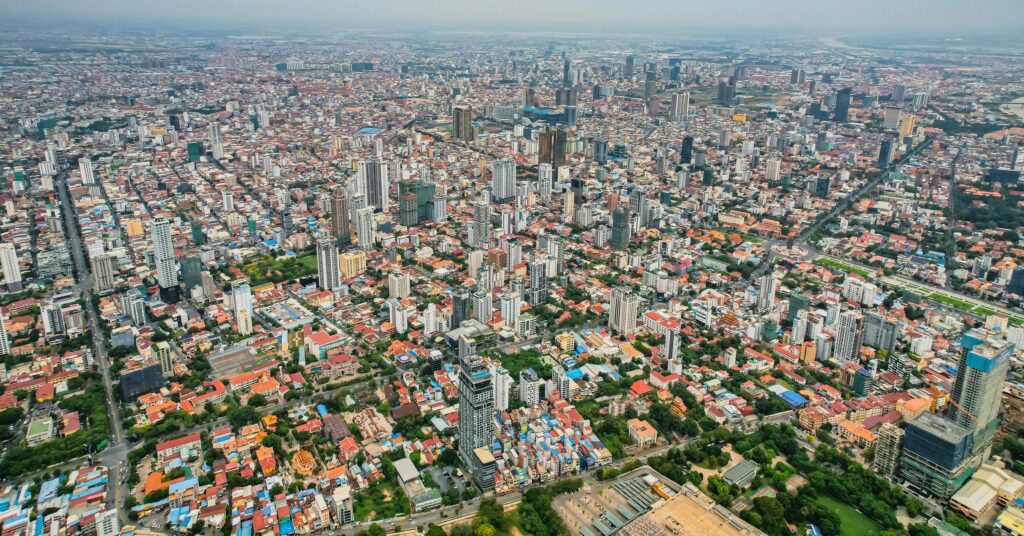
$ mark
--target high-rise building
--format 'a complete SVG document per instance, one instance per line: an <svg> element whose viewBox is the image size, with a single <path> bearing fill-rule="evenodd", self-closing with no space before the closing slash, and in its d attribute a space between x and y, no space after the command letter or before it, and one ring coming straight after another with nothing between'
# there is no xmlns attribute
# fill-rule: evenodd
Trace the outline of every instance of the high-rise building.
<svg viewBox="0 0 1024 536"><path fill-rule="evenodd" d="M389 321L394 327L395 332L399 334L405 333L408 329L409 315L409 311L399 298L390 298L386 303L389 313Z"/></svg>
<svg viewBox="0 0 1024 536"><path fill-rule="evenodd" d="M608 140L601 138L599 138L594 140L594 159L597 164L602 165L606 164L608 157Z"/></svg>
<svg viewBox="0 0 1024 536"><path fill-rule="evenodd" d="M689 113L689 108L690 96L689 92L678 92L672 95L670 118L674 121L679 121L686 117Z"/></svg>
<svg viewBox="0 0 1024 536"><path fill-rule="evenodd" d="M880 169L888 169L893 159L894 142L890 139L883 139L880 144L877 164Z"/></svg>
<svg viewBox="0 0 1024 536"><path fill-rule="evenodd" d="M211 141L212 155L215 160L220 160L224 158L224 153L222 135L220 125L216 123L211 123L209 126L209 136Z"/></svg>
<svg viewBox="0 0 1024 536"><path fill-rule="evenodd" d="M792 290L789 296L789 304L787 318L790 322L794 321L799 310L807 310L810 304L810 298L805 294L797 290Z"/></svg>
<svg viewBox="0 0 1024 536"><path fill-rule="evenodd" d="M348 247L351 243L351 233L350 218L348 196L345 188L339 185L332 190L330 198L331 220L332 232L340 248Z"/></svg>
<svg viewBox="0 0 1024 536"><path fill-rule="evenodd" d="M84 156L79 159L79 166L82 183L86 185L90 185L95 183L95 176L92 163L88 156Z"/></svg>
<svg viewBox="0 0 1024 536"><path fill-rule="evenodd" d="M775 296L778 291L780 280L774 272L760 276L757 280L757 295L756 308L759 313L769 312L773 307Z"/></svg>
<svg viewBox="0 0 1024 536"><path fill-rule="evenodd" d="M834 120L838 123L844 123L849 121L849 111L851 103L852 93L852 88L844 88L837 93L836 100L836 104L834 114Z"/></svg>
<svg viewBox="0 0 1024 536"><path fill-rule="evenodd" d="M463 463L479 486L486 490L494 487L495 462L491 448L494 436L494 393L492 385L493 379L482 358L477 355L467 355L460 359L459 390L459 453Z"/></svg>
<svg viewBox="0 0 1024 536"><path fill-rule="evenodd" d="M503 367L492 367L493 383L494 396L493 394L495 411L508 411L511 392L513 382L508 370Z"/></svg>
<svg viewBox="0 0 1024 536"><path fill-rule="evenodd" d="M918 493L937 497L946 500L962 487L973 473L978 464L978 457L972 454L973 436L968 428L929 412L925 412L907 425L904 435L903 450L898 469L898 474L912 490Z"/></svg>
<svg viewBox="0 0 1024 536"><path fill-rule="evenodd" d="M4 275L4 282L9 290L13 292L21 291L22 285L22 276L20 266L16 249L13 243L7 242L0 244L0 268L2 268Z"/></svg>
<svg viewBox="0 0 1024 536"><path fill-rule="evenodd" d="M235 211L233 193L231 190L223 190L222 193L222 208L224 212L229 213Z"/></svg>
<svg viewBox="0 0 1024 536"><path fill-rule="evenodd" d="M835 335L836 339L834 350L834 357L842 363L859 360L862 343L864 318L863 314L858 311L849 310L843 312L839 315L838 324Z"/></svg>
<svg viewBox="0 0 1024 536"><path fill-rule="evenodd" d="M148 323L145 306L142 295L135 289L124 292L121 296L121 302L122 312L131 319L132 323L137 327L142 327Z"/></svg>
<svg viewBox="0 0 1024 536"><path fill-rule="evenodd" d="M177 265L171 234L171 222L166 218L161 216L153 220L151 232L156 269L161 298L168 303L177 303L179 296Z"/></svg>
<svg viewBox="0 0 1024 536"><path fill-rule="evenodd" d="M631 229L630 222L631 216L629 207L623 205L619 205L612 211L612 220L611 245L614 249L622 251L628 249L631 238Z"/></svg>
<svg viewBox="0 0 1024 536"><path fill-rule="evenodd" d="M567 374L563 367L559 365L555 365L552 370L552 380L561 398L569 401L572 393L572 381Z"/></svg>
<svg viewBox="0 0 1024 536"><path fill-rule="evenodd" d="M635 55L627 55L625 62L625 77L632 77L635 71Z"/></svg>
<svg viewBox="0 0 1024 536"><path fill-rule="evenodd" d="M389 193L390 187L388 172L388 166L382 160L375 159L367 161L361 161L358 166L359 172L358 180L362 183L362 193L366 194L366 202L368 207L376 207L387 213L390 205Z"/></svg>
<svg viewBox="0 0 1024 536"><path fill-rule="evenodd" d="M157 359L161 366L162 373L164 377L173 377L175 374L173 368L173 356L171 347L169 341L159 341L154 346L155 352Z"/></svg>
<svg viewBox="0 0 1024 536"><path fill-rule="evenodd" d="M612 289L609 311L609 328L617 332L620 336L625 337L635 332L637 328L637 320L639 313L641 298L633 293L628 287L616 287Z"/></svg>
<svg viewBox="0 0 1024 536"><path fill-rule="evenodd" d="M769 158L766 163L765 179L772 182L780 180L781 160L777 158Z"/></svg>
<svg viewBox="0 0 1024 536"><path fill-rule="evenodd" d="M890 354L893 352L898 338L898 326L895 320L887 318L876 312L871 312L865 318L863 344L872 348L879 350L883 350Z"/></svg>
<svg viewBox="0 0 1024 536"><path fill-rule="evenodd" d="M252 296L250 286L247 282L241 281L235 281L232 286L233 308L237 332L245 337L253 332L253 311Z"/></svg>
<svg viewBox="0 0 1024 536"><path fill-rule="evenodd" d="M0 311L0 355L10 355L10 342L6 326L6 322L2 311Z"/></svg>
<svg viewBox="0 0 1024 536"><path fill-rule="evenodd" d="M493 301L490 292L479 290L473 294L473 318L486 325L490 323L493 318Z"/></svg>
<svg viewBox="0 0 1024 536"><path fill-rule="evenodd" d="M186 296L192 296L193 289L197 288L202 288L202 273L203 263L199 252L193 250L186 253L180 262L181 276L184 286ZM213 296L207 296L209 299Z"/></svg>
<svg viewBox="0 0 1024 536"><path fill-rule="evenodd" d="M336 240L332 237L324 237L317 241L317 247L318 285L321 289L334 291L340 285L340 279L339 256Z"/></svg>
<svg viewBox="0 0 1024 536"><path fill-rule="evenodd" d="M115 285L116 262L117 260L114 255L104 253L92 257L92 265L96 292L103 293L113 289Z"/></svg>
<svg viewBox="0 0 1024 536"><path fill-rule="evenodd" d="M657 72L653 69L648 69L645 73L644 98L648 101L652 99L656 91L657 77Z"/></svg>
<svg viewBox="0 0 1024 536"><path fill-rule="evenodd" d="M536 406L544 396L544 382L532 368L527 368L520 372L518 396L525 406L530 407Z"/></svg>
<svg viewBox="0 0 1024 536"><path fill-rule="evenodd" d="M522 307L522 299L519 293L514 291L502 294L499 301L503 320L506 326L515 329Z"/></svg>
<svg viewBox="0 0 1024 536"><path fill-rule="evenodd" d="M462 322L471 318L472 308L472 296L470 291L466 286L461 286L454 290L452 297L452 317L451 321L454 328L460 326Z"/></svg>
<svg viewBox="0 0 1024 536"><path fill-rule="evenodd" d="M366 271L367 263L367 257L364 251L357 250L343 253L339 256L339 271L343 280L351 278L361 274Z"/></svg>
<svg viewBox="0 0 1024 536"><path fill-rule="evenodd" d="M473 115L472 108L468 106L457 106L453 108L453 137L457 140L467 142L472 142L475 138L475 130L472 121Z"/></svg>
<svg viewBox="0 0 1024 536"><path fill-rule="evenodd" d="M886 478L889 478L896 474L902 449L904 431L894 424L886 422L881 425L877 434L877 445L874 459L872 463L872 468L880 475Z"/></svg>
<svg viewBox="0 0 1024 536"><path fill-rule="evenodd" d="M376 224L374 216L374 211L372 207L365 207L356 210L353 220L359 248L364 251L368 251L373 249L376 239Z"/></svg>
<svg viewBox="0 0 1024 536"><path fill-rule="evenodd" d="M968 331L961 338L960 343L962 352L952 393L952 400L956 402L950 416L953 421L970 430L973 435L973 447L976 452L982 452L986 457L997 427L1000 402L1011 358L1014 354L1015 348L1011 343L987 330L977 328Z"/></svg>
<svg viewBox="0 0 1024 536"><path fill-rule="evenodd" d="M550 199L553 187L554 175L552 164L547 163L541 163L538 167L538 186L537 190L540 198L546 200Z"/></svg>
<svg viewBox="0 0 1024 536"><path fill-rule="evenodd" d="M492 180L491 182L493 195L498 200L507 200L515 197L516 193L516 165L514 161L508 158L505 158L495 161L491 164Z"/></svg>
<svg viewBox="0 0 1024 536"><path fill-rule="evenodd" d="M416 195L410 192L406 192L399 195L399 224L406 227L413 227L417 226L419 222L417 206L417 199Z"/></svg>
<svg viewBox="0 0 1024 536"><path fill-rule="evenodd" d="M389 273L388 278L389 298L404 298L409 296L411 292L411 281L409 275L399 271Z"/></svg>

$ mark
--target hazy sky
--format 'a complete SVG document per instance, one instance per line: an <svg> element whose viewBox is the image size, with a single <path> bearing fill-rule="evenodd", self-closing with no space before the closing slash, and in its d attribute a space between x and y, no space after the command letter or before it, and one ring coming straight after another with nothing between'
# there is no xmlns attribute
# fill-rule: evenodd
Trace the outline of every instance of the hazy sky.
<svg viewBox="0 0 1024 536"><path fill-rule="evenodd" d="M0 20L12 21L153 24L166 23L229 28L292 29L300 25L318 29L331 28L466 30L536 30L573 32L656 31L660 33L699 29L714 31L761 29L768 31L807 30L834 34L905 31L939 37L1017 31L1024 25L1024 0L158 0L0 0Z"/></svg>

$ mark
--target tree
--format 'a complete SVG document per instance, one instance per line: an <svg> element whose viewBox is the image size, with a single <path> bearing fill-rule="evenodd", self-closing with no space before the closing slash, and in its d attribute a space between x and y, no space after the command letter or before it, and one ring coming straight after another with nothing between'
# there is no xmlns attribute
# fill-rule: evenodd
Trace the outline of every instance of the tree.
<svg viewBox="0 0 1024 536"><path fill-rule="evenodd" d="M484 523L479 525L474 532L475 536L495 536L495 529L490 524Z"/></svg>
<svg viewBox="0 0 1024 536"><path fill-rule="evenodd" d="M434 524L430 524L426 533L425 536L447 536L443 529Z"/></svg>

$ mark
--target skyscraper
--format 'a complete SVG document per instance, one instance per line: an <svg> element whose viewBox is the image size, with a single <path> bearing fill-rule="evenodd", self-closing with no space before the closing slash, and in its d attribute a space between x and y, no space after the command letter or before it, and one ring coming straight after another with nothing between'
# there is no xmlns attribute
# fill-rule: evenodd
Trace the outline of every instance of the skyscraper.
<svg viewBox="0 0 1024 536"><path fill-rule="evenodd" d="M247 336L253 332L253 309L250 285L244 281L237 281L232 284L233 307L237 333Z"/></svg>
<svg viewBox="0 0 1024 536"><path fill-rule="evenodd" d="M640 305L640 297L632 293L630 289L626 287L616 287L612 289L609 311L609 328L617 332L620 336L624 337L635 332Z"/></svg>
<svg viewBox="0 0 1024 536"><path fill-rule="evenodd" d="M852 88L844 88L837 93L836 101L836 105L834 113L834 120L838 123L844 123L849 121L849 111L851 102L852 92Z"/></svg>
<svg viewBox="0 0 1024 536"><path fill-rule="evenodd" d="M379 208L386 213L389 208L389 192L390 188L387 165L382 161L378 159L359 162L359 179L362 183L363 191L366 196L367 206Z"/></svg>
<svg viewBox="0 0 1024 536"><path fill-rule="evenodd" d="M490 323L493 317L493 302L491 294L488 291L480 290L473 294L473 318L486 325Z"/></svg>
<svg viewBox="0 0 1024 536"><path fill-rule="evenodd" d="M538 165L538 194L540 198L546 200L550 199L553 187L554 174L552 165L548 163L542 163Z"/></svg>
<svg viewBox="0 0 1024 536"><path fill-rule="evenodd" d="M331 218L332 233L337 241L339 247L344 248L351 245L351 231L348 196L345 188L339 185L332 190L330 198Z"/></svg>
<svg viewBox="0 0 1024 536"><path fill-rule="evenodd" d="M630 209L624 205L619 205L612 211L612 220L611 245L614 249L622 251L628 249L631 238L630 218L631 219Z"/></svg>
<svg viewBox="0 0 1024 536"><path fill-rule="evenodd" d="M898 337L898 326L895 321L885 317L876 312L870 312L865 319L865 323L863 344L879 350L884 350L891 354L895 347Z"/></svg>
<svg viewBox="0 0 1024 536"><path fill-rule="evenodd" d="M494 197L499 200L506 200L515 197L516 193L516 165L514 161L508 158L505 158L494 161L491 165L492 179L491 184Z"/></svg>
<svg viewBox="0 0 1024 536"><path fill-rule="evenodd" d="M339 255L337 247L337 243L332 236L319 239L317 245L318 285L321 289L334 291L340 284Z"/></svg>
<svg viewBox="0 0 1024 536"><path fill-rule="evenodd" d="M223 143L220 125L216 123L211 123L209 126L209 136L211 141L212 155L215 160L220 160L224 158L224 154Z"/></svg>
<svg viewBox="0 0 1024 536"><path fill-rule="evenodd" d="M116 257L110 254L103 253L92 257L92 265L96 291L99 293L103 293L114 288L115 282L114 278L116 267Z"/></svg>
<svg viewBox="0 0 1024 536"><path fill-rule="evenodd" d="M1003 338L983 329L972 329L965 333L960 340L962 352L952 393L952 400L956 402L950 416L953 421L969 429L973 433L974 452L982 452L990 446L997 427L1002 393L1009 367L1009 362L1014 353L1014 346Z"/></svg>
<svg viewBox="0 0 1024 536"><path fill-rule="evenodd" d="M880 144L877 164L880 169L888 169L893 159L893 150L894 142L890 139L883 139Z"/></svg>
<svg viewBox="0 0 1024 536"><path fill-rule="evenodd" d="M372 250L376 240L376 223L374 217L374 211L372 207L364 207L355 211L355 215L353 219L358 243L360 249L366 251Z"/></svg>
<svg viewBox="0 0 1024 536"><path fill-rule="evenodd" d="M155 264L156 264L157 279L160 289L161 299L168 303L177 303L179 299L179 294L177 266L171 235L171 222L166 218L161 216L154 219L151 229Z"/></svg>
<svg viewBox="0 0 1024 536"><path fill-rule="evenodd" d="M472 123L473 112L471 107L467 106L457 106L453 108L453 135L454 139L467 142L472 142L475 138L475 130Z"/></svg>
<svg viewBox="0 0 1024 536"><path fill-rule="evenodd" d="M492 385L492 377L481 356L471 354L463 357L460 361L459 390L459 453L463 462L478 485L485 490L494 487L495 460L490 448L494 435L494 393Z"/></svg>
<svg viewBox="0 0 1024 536"><path fill-rule="evenodd" d="M13 292L21 291L22 285L22 276L17 253L14 243L7 242L0 245L0 268L2 268L4 276L4 282L9 290Z"/></svg>
<svg viewBox="0 0 1024 536"><path fill-rule="evenodd" d="M399 271L395 271L388 275L389 298L404 298L409 296L411 292L411 283L409 275Z"/></svg>
<svg viewBox="0 0 1024 536"><path fill-rule="evenodd" d="M886 422L881 425L877 434L877 445L872 467L879 475L888 478L894 475L897 469L902 447L904 432L901 428L891 423Z"/></svg>
<svg viewBox="0 0 1024 536"><path fill-rule="evenodd" d="M759 313L764 313L770 311L774 303L775 296L778 291L779 284L780 284L778 276L773 272L759 277L757 281L757 295L756 308Z"/></svg>
<svg viewBox="0 0 1024 536"><path fill-rule="evenodd" d="M510 396L513 381L507 369L499 366L495 368L492 364L493 385L494 395L493 394L495 411L507 411L509 407Z"/></svg>
<svg viewBox="0 0 1024 536"><path fill-rule="evenodd" d="M836 339L834 351L834 356L842 363L859 360L862 343L864 318L862 312L851 310L842 312L839 316L838 325L835 335Z"/></svg>
<svg viewBox="0 0 1024 536"><path fill-rule="evenodd" d="M689 112L689 104L690 96L689 92L678 92L672 95L671 108L670 116L673 121L677 121L681 120L687 116Z"/></svg>
<svg viewBox="0 0 1024 536"><path fill-rule="evenodd" d="M462 322L471 318L472 306L471 291L463 285L454 290L452 298L453 305L452 308L452 324L454 328L460 326Z"/></svg>
<svg viewBox="0 0 1024 536"><path fill-rule="evenodd" d="M88 156L84 156L79 159L79 165L82 183L86 185L90 185L95 183L95 176L92 163Z"/></svg>

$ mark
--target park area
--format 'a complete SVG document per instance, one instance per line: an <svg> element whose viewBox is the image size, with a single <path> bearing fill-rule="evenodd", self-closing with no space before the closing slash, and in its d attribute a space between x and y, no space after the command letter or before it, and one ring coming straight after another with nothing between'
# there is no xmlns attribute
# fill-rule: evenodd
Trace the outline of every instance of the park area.
<svg viewBox="0 0 1024 536"><path fill-rule="evenodd" d="M848 505L841 503L827 496L822 495L817 498L818 503L834 512L839 516L841 525L840 536L877 536L879 533L879 527L875 523L852 507Z"/></svg>

